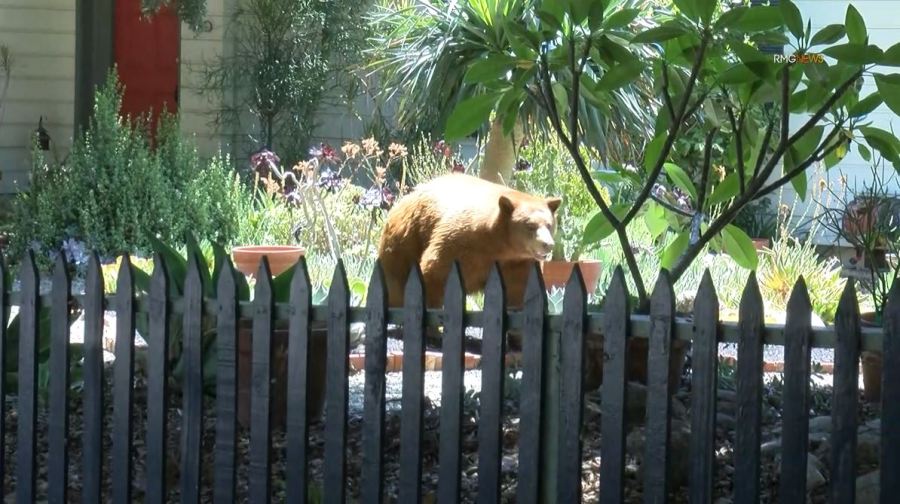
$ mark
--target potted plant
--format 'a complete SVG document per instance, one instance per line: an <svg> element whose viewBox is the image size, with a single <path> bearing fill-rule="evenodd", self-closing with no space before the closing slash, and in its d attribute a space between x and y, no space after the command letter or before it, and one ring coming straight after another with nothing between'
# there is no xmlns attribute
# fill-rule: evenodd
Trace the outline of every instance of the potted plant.
<svg viewBox="0 0 900 504"><path fill-rule="evenodd" d="M860 190L851 191L852 200L848 202L839 196L835 206L824 210L821 216L823 227L836 237L844 240L856 249L856 257L850 260L856 264L861 285L868 291L872 309L861 313L861 321L864 326L881 327L884 308L891 288L900 271L898 256L900 252L900 199L888 190L891 181L883 168L883 160L879 157L872 166L871 181ZM880 352L862 351L861 356L865 398L871 402L879 402L881 395L882 357Z"/></svg>
<svg viewBox="0 0 900 504"><path fill-rule="evenodd" d="M772 211L771 206L771 200L764 198L748 204L735 218L734 225L740 228L749 236L757 250L761 250L770 246L772 239L776 236L778 225L776 212Z"/></svg>
<svg viewBox="0 0 900 504"><path fill-rule="evenodd" d="M182 297L189 256L194 255L199 263L205 297L216 299L219 277L225 269L228 255L225 250L217 244L212 244L214 263L212 270L200 246L193 237L188 237L187 256L183 256L175 249L158 240L153 240L154 252L165 260L168 268L169 282L172 295ZM271 408L274 427L283 426L286 409L287 387L287 353L288 327L282 322L273 327L273 342ZM307 416L311 419L317 419L322 413L324 402L326 342L326 327L317 326L312 329L310 342L308 404ZM252 343L252 319L240 319L238 330L238 386L237 397L238 421L245 427L249 425L251 401ZM203 371L204 391L210 395L215 395L215 379L217 368L217 327L215 317L204 317L202 324ZM170 359L173 377L178 383L183 375L184 362L182 353L183 329L180 320L173 319L170 329ZM295 269L291 268L273 278L273 296L276 303L289 302L290 287ZM250 301L250 287L244 275L235 274L239 302ZM146 273L135 269L136 288L145 293L149 292L150 276ZM135 322L142 334L148 334L148 320L144 317Z"/></svg>

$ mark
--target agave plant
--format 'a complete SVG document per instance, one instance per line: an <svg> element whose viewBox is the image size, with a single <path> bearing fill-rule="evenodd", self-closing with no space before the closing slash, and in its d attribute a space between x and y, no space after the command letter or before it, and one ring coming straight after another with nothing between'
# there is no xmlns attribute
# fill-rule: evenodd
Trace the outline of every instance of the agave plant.
<svg viewBox="0 0 900 504"><path fill-rule="evenodd" d="M441 130L446 124L447 132L470 121L468 117L451 117L450 111L463 100L474 99L487 88L494 86L498 92L511 85L504 79L507 67L501 59L528 60L527 49L517 44L511 34L526 18L540 15L534 0L412 0L385 4L376 9L371 22L376 26L368 68L378 75L383 98L397 100L397 119L399 127L406 130ZM654 96L649 69L643 69L647 76L606 95L584 96L579 106L585 110L583 126L592 130L592 145L606 164L622 164L641 157L645 139L651 136L658 106ZM538 104L527 100L520 105L520 100L509 100L496 104L484 102L493 112L480 173L483 179L509 181L517 158L515 152L522 135L534 126L541 134L551 131L544 111ZM653 20L637 18L630 28L635 31L651 27ZM646 46L636 46L637 59L649 58L652 50ZM643 8L650 4L644 0L629 0L628 4ZM535 66L527 70L531 75L538 70ZM496 84L484 84L495 76ZM589 108L583 100L591 100Z"/></svg>

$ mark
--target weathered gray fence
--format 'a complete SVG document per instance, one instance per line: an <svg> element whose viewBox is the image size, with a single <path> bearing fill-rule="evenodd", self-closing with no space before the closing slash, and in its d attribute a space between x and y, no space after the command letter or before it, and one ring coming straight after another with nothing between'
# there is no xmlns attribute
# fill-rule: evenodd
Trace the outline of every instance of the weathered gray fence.
<svg viewBox="0 0 900 504"><path fill-rule="evenodd" d="M811 307L805 284L799 280L791 296L785 326L764 326L762 297L752 274L742 299L738 324L719 323L718 303L712 279L707 273L697 294L692 321L676 318L672 285L663 271L653 291L649 315L631 314L622 270L616 270L601 311L589 311L579 271L568 281L562 315L548 315L546 294L537 264L531 271L524 310L510 313L504 305L504 290L498 270L491 271L482 312L466 312L461 277L454 267L447 284L444 311L426 311L420 273L410 275L404 310L389 310L382 272L375 266L364 309L350 308L350 293L342 263L337 266L326 306L312 306L311 285L304 261L295 266L289 303L275 303L267 262L261 264L253 302L239 302L232 264L219 277L216 299L206 299L197 262L189 261L182 298L172 299L163 261L157 257L148 296L137 296L129 260L122 261L115 296L105 297L99 263L95 256L89 267L85 295L71 299L65 260L57 260L50 296L39 296L39 277L31 254L21 263L21 292L0 290L0 387L5 387L8 306L19 305L17 420L15 489L18 502L34 502L37 497L38 362L41 306L51 306L48 414L48 499L64 503L68 485L69 347L68 306L77 301L85 313L82 461L83 502L131 502L134 476L133 378L135 318L140 312L149 315L145 503L164 502L166 494L166 406L168 402L168 343L173 316L182 320L185 373L182 384L183 416L179 481L182 503L200 500L203 373L201 330L203 320L215 320L217 335L214 494L216 502L235 501L239 320L252 319L252 407L250 421L250 502L271 500L271 426L272 334L276 320L289 323L286 430L287 502L307 502L309 456L307 410L311 331L314 323L327 323L324 476L324 502L344 502L346 496L349 323L366 322L365 396L362 453L361 493L363 502L382 502L384 491L385 374L387 323L404 325L400 502L420 502L422 493L423 369L426 327L440 325L444 328L438 502L460 503L461 439L465 327L483 327L482 380L478 435L478 502L500 501L505 332L516 328L523 336L517 500L521 502L579 502L582 491L581 427L584 401L583 368L585 339L604 335L601 502L623 502L625 451L626 352L628 338L649 338L644 485L645 502L666 502L668 493L667 465L682 462L669 459L670 406L669 355L673 339L692 340L692 369L690 493L692 503L713 501L718 341L738 343L734 503L757 503L760 495L760 441L764 343L784 345L783 458L779 495L782 502L802 502L806 497L810 351L813 346L835 347L831 491L835 502L851 502L854 494L859 355L862 349L883 351L881 502L891 502L900 492L900 293L895 285L885 315L885 329L861 329L853 283L847 284L833 328L812 330ZM111 454L103 453L103 310L116 310L118 336L115 350ZM111 494L102 489L104 470L113 472ZM6 412L0 409L0 440L5 440ZM8 275L0 263L0 286L8 285ZM7 472L0 448L0 477Z"/></svg>

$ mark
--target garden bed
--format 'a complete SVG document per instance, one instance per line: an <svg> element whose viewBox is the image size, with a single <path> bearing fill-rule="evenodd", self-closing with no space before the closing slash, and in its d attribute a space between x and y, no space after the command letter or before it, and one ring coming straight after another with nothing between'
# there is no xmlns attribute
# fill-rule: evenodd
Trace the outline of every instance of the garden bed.
<svg viewBox="0 0 900 504"><path fill-rule="evenodd" d="M828 435L830 399L831 387L814 386L810 427L810 477L812 502L826 502L829 455ZM779 376L769 374L766 381L763 414L763 502L777 502L781 391ZM725 365L726 372L720 378L718 413L715 497L729 498L732 490L735 396ZM480 388L480 370L466 372L463 428L463 502L473 502L477 489L477 399L474 393ZM426 403L423 440L423 491L426 496L436 493L439 431L440 373L427 371L425 383ZM396 502L398 494L401 373L388 373L385 445L385 487L389 501ZM585 502L596 502L600 458L600 401L603 393L597 391L587 395L583 427L583 485ZM503 431L503 502L514 502L518 445L518 379L507 380L505 416ZM643 386L631 384L626 414L629 418L628 453L626 472L626 502L640 502L640 460L643 454L643 434L636 420L642 417ZM142 499L144 482L146 383L140 375L136 380L134 419L135 423L134 464L135 499ZM686 382L673 400L671 461L682 460L688 455L690 392ZM860 405L859 475L869 473L877 462L878 430L874 412L865 405ZM81 499L81 448L82 414L80 400L73 400L70 418L70 501ZM361 441L364 373L350 376L348 454L361 454ZM169 501L177 501L181 398L173 393L169 417ZM213 401L206 400L204 421L202 502L211 501L215 412ZM5 449L8 464L4 492L8 502L14 502L16 416L14 398L7 401L7 435ZM273 501L284 501L284 434L276 431L273 436ZM313 481L321 481L323 449L322 423L316 423L310 429L310 474ZM243 500L247 493L249 432L239 430L238 501ZM45 494L47 425L45 412L39 418L39 500ZM685 486L687 465L675 463L670 481L677 487L672 494L672 502L688 502ZM358 495L361 457L352 456L348 458L349 496ZM107 369L107 423L112 418L111 371ZM111 423L104 428L105 453L111 446ZM109 489L109 464L107 460L104 489Z"/></svg>

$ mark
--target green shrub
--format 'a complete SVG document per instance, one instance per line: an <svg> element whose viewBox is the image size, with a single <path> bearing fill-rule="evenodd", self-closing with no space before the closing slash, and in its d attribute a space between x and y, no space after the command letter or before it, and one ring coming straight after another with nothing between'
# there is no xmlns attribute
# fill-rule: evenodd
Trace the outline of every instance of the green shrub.
<svg viewBox="0 0 900 504"><path fill-rule="evenodd" d="M49 163L37 150L34 157L30 190L19 195L14 202L15 219L13 253L20 255L29 246L43 252L59 248L69 237L106 256L149 250L151 237L158 237L168 242L182 243L188 230L200 239L230 240L236 235L239 187L234 184L225 160L218 158L205 166L194 145L179 135L177 118L163 115L158 132L156 148L151 147L145 118L130 119L120 117L122 90L113 71L104 86L96 92L93 116L87 129L74 143L68 159L60 164Z"/></svg>

